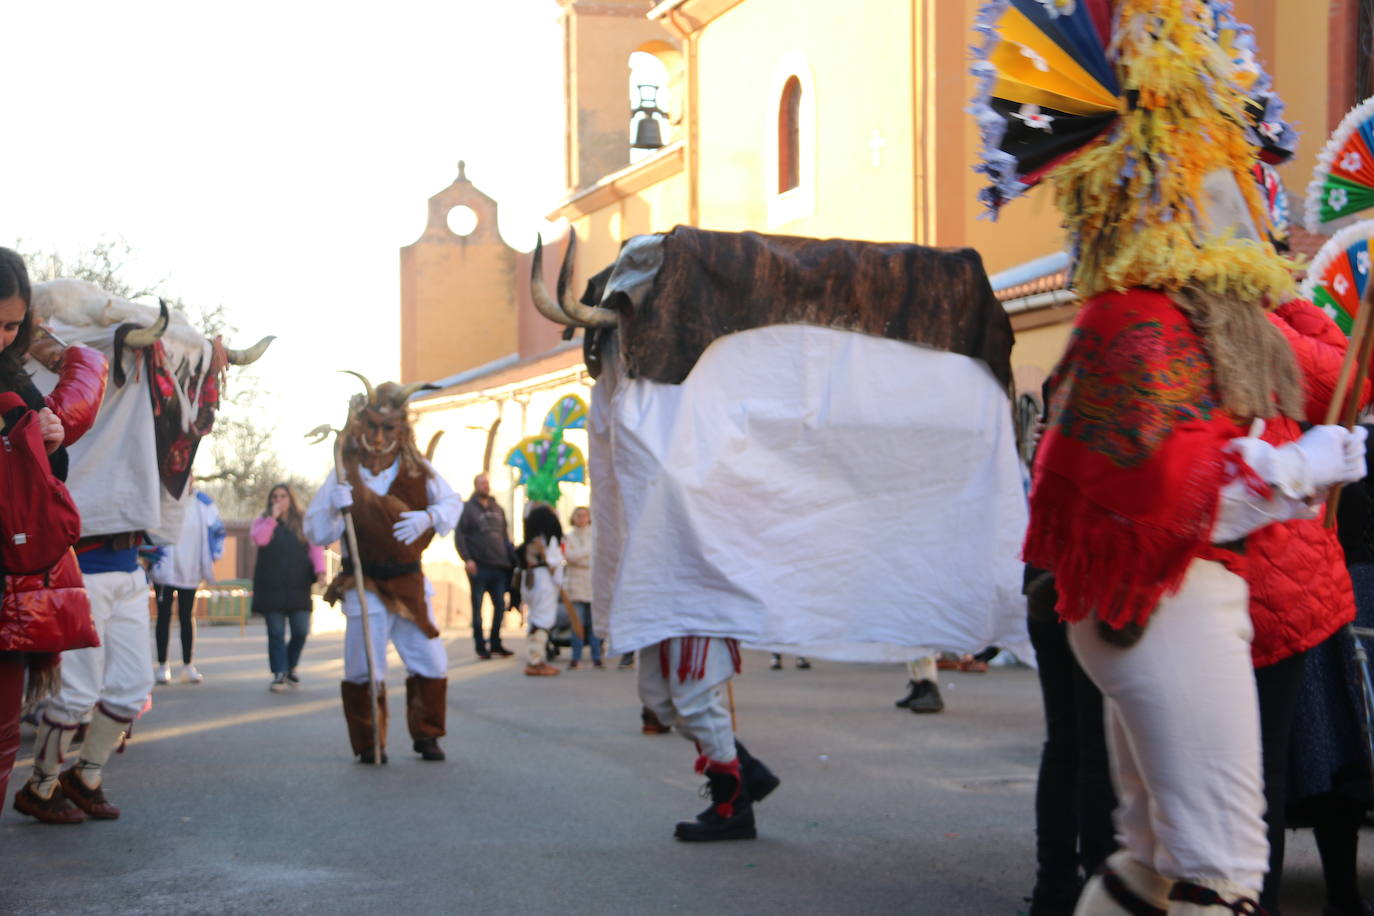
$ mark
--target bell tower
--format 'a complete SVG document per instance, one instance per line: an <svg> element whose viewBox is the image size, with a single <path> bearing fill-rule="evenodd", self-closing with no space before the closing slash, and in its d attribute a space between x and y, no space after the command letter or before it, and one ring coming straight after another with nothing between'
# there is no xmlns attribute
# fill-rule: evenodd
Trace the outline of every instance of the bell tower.
<svg viewBox="0 0 1374 916"><path fill-rule="evenodd" d="M467 179L465 162L458 162L458 175L450 186L429 199L427 224L420 238L400 251L401 283L401 382L431 381L505 357L518 350L518 325L515 293L518 253L505 244L498 230L498 204Z"/></svg>
<svg viewBox="0 0 1374 916"><path fill-rule="evenodd" d="M567 136L566 151L566 176L570 190L585 187L629 164L630 127L629 54L652 42L677 45L677 41L660 23L646 19L646 15L655 5L654 0L560 0L564 33L564 62Z"/></svg>

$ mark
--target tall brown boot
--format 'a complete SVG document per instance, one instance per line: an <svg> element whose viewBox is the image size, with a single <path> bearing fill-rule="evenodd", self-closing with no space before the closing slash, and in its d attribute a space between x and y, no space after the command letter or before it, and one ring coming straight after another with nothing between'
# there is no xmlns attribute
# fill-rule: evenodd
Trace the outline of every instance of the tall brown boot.
<svg viewBox="0 0 1374 916"><path fill-rule="evenodd" d="M343 707L353 753L364 763L375 763L373 752L373 717L370 713L369 685L343 681L341 687ZM380 731L379 735L382 752L382 764L387 762L386 752L387 714L385 684L378 686L377 719Z"/></svg>
<svg viewBox="0 0 1374 916"><path fill-rule="evenodd" d="M430 678L413 675L406 679L407 703L407 721L410 734L413 740L413 748L426 761L442 761L446 759L437 739L445 734L447 678Z"/></svg>

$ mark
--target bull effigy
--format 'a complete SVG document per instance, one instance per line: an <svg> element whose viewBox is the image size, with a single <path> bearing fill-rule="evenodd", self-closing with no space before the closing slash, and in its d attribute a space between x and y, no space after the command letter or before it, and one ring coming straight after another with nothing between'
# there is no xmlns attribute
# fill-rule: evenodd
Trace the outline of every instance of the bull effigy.
<svg viewBox="0 0 1374 916"><path fill-rule="evenodd" d="M893 244L712 232L681 226L666 234L639 236L627 241L615 263L592 278L581 301L569 293L571 261L566 258L556 298L532 278L535 305L551 320L586 328L586 361L596 380L588 428L597 547L593 570L593 614L614 652L641 651L639 691L645 706L698 745L713 804L696 819L678 824L677 838L692 841L754 837L753 808L779 781L736 740L721 691L739 667L739 645L845 661L903 661L939 650L970 653L994 644L1023 650L1025 635L1018 554L1026 516L1009 403L1011 328L975 252Z"/></svg>
<svg viewBox="0 0 1374 916"><path fill-rule="evenodd" d="M211 430L228 366L250 364L264 353L272 338L265 338L248 350L235 350L198 332L177 310L153 307L112 296L89 282L59 279L33 286L33 307L58 339L99 350L109 362L109 380L100 410L90 431L71 447L68 487L81 514L82 527L76 553L101 645L63 653L61 690L41 706L30 787L50 805L37 815L42 819L69 823L70 800L91 817L111 819L120 815L103 791L103 768L145 707L154 677L148 639L148 581L136 555L146 538L163 544L175 539L187 500L186 485L200 440ZM58 377L36 362L29 368L40 390L51 390ZM75 764L61 769L79 725L89 720Z"/></svg>
<svg viewBox="0 0 1374 916"><path fill-rule="evenodd" d="M342 704L352 751L362 763L384 764L387 714L385 687L387 641L394 645L407 670L405 711L414 749L424 760L441 761L446 757L438 743L446 728L447 656L433 615L433 588L424 575L419 558L434 535L453 531L462 510L462 501L417 448L407 410L407 400L426 383L404 385L388 381L375 387L359 374L366 391L350 400L348 420L339 436L337 465L314 496L304 518L305 535L313 543L327 546L345 535L347 511L356 532L356 550L346 544L343 568L324 595L331 604L342 598L346 624Z"/></svg>

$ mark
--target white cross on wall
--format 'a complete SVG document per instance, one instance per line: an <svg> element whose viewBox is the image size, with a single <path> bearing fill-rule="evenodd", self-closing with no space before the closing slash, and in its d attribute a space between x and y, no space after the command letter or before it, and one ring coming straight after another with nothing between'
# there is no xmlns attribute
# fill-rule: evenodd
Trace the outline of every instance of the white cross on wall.
<svg viewBox="0 0 1374 916"><path fill-rule="evenodd" d="M869 142L869 146L872 154L872 165L878 168L881 164L882 149L886 146L886 141L882 137L878 130L875 129Z"/></svg>

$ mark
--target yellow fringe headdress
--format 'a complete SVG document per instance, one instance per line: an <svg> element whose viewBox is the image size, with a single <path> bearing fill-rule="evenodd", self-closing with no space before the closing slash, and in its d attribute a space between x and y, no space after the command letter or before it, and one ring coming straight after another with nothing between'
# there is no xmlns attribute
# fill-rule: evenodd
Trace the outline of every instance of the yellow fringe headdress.
<svg viewBox="0 0 1374 916"><path fill-rule="evenodd" d="M1293 264L1265 242L1209 232L1204 181L1212 172L1230 172L1261 235L1269 216L1251 171L1260 153L1244 129L1247 99L1231 77L1233 64L1209 32L1211 14L1203 0L1121 0L1113 39L1117 76L1121 86L1119 118L1110 131L1049 173L1076 250L1073 284L1084 298L1113 289L1152 287L1176 291L1188 286L1249 302L1283 302L1294 293Z"/></svg>

